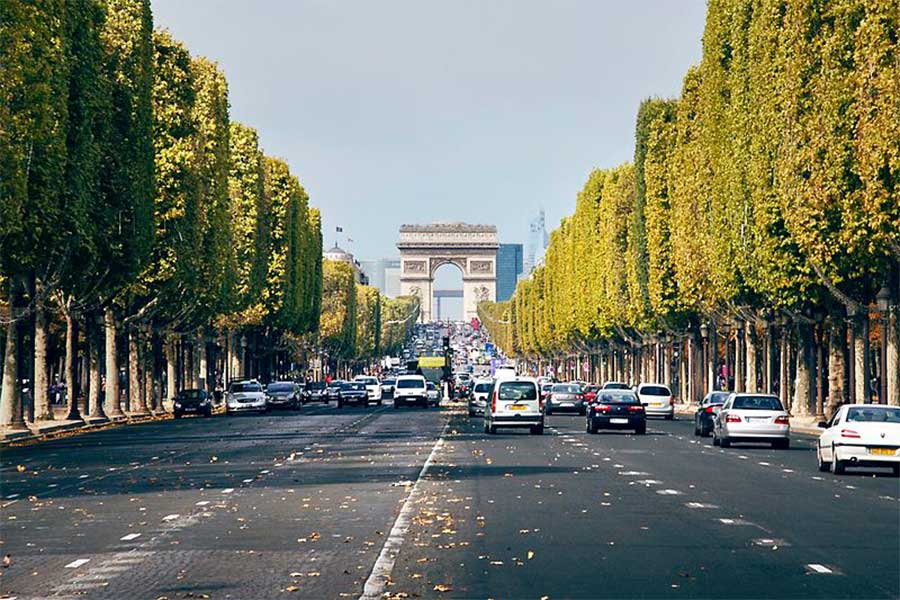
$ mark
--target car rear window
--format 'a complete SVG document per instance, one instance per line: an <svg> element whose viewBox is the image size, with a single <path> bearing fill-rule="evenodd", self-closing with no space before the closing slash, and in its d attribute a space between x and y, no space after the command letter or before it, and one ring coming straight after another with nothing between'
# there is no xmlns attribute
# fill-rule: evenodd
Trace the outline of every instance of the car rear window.
<svg viewBox="0 0 900 600"><path fill-rule="evenodd" d="M475 385L474 390L476 392L489 392L491 388L491 384L489 383L479 383Z"/></svg>
<svg viewBox="0 0 900 600"><path fill-rule="evenodd" d="M638 404L639 401L636 395L630 392L611 393L607 391L600 391L595 398L596 402L610 404Z"/></svg>
<svg viewBox="0 0 900 600"><path fill-rule="evenodd" d="M876 407L857 407L848 409L847 422L877 422L900 423L900 408Z"/></svg>
<svg viewBox="0 0 900 600"><path fill-rule="evenodd" d="M705 406L715 404L724 404L730 394L726 392L722 393L713 393L707 398L705 400L703 404Z"/></svg>
<svg viewBox="0 0 900 600"><path fill-rule="evenodd" d="M735 397L731 408L745 410L783 410L781 403L777 398L765 396L744 396L740 397Z"/></svg>
<svg viewBox="0 0 900 600"><path fill-rule="evenodd" d="M311 382L307 383L307 389L314 390L320 390L325 388L326 387L325 382L321 382L317 381L318 382Z"/></svg>
<svg viewBox="0 0 900 600"><path fill-rule="evenodd" d="M604 389L619 390L625 390L630 389L628 385L624 383L608 383L604 385Z"/></svg>
<svg viewBox="0 0 900 600"><path fill-rule="evenodd" d="M576 385L561 384L557 384L552 386L552 392L561 393L575 394L580 393L580 387Z"/></svg>
<svg viewBox="0 0 900 600"><path fill-rule="evenodd" d="M233 393L238 393L261 392L262 390L261 385L257 383L236 383L231 385L230 390Z"/></svg>
<svg viewBox="0 0 900 600"><path fill-rule="evenodd" d="M423 381L416 379L402 379L397 381L397 387L403 389L416 388L420 388L424 386Z"/></svg>
<svg viewBox="0 0 900 600"><path fill-rule="evenodd" d="M270 392L284 392L293 390L293 384L289 383L273 383L268 385L267 390Z"/></svg>
<svg viewBox="0 0 900 600"><path fill-rule="evenodd" d="M671 392L668 388L661 386L645 386L640 389L640 394L658 396L671 396Z"/></svg>
<svg viewBox="0 0 900 600"><path fill-rule="evenodd" d="M203 392L200 390L185 390L180 393L182 398L187 399L198 399L202 397Z"/></svg>
<svg viewBox="0 0 900 600"><path fill-rule="evenodd" d="M361 382L348 382L342 384L342 389L349 390L365 390L365 384Z"/></svg>
<svg viewBox="0 0 900 600"><path fill-rule="evenodd" d="M383 385L394 385L396 382L396 380L392 378L388 378L383 380Z"/></svg>
<svg viewBox="0 0 900 600"><path fill-rule="evenodd" d="M500 400L512 400L516 401L523 400L537 400L537 392L535 384L528 382L502 382L499 387L498 396Z"/></svg>
<svg viewBox="0 0 900 600"><path fill-rule="evenodd" d="M374 378L357 378L356 381L365 385L373 385L377 384L377 380Z"/></svg>

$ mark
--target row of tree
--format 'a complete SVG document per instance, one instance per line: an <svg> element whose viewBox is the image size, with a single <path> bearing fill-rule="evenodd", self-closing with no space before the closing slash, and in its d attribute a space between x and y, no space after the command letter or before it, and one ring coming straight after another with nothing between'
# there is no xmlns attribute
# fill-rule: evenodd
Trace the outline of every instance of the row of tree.
<svg viewBox="0 0 900 600"><path fill-rule="evenodd" d="M52 373L67 385L71 417L86 408L92 417L121 415L120 385L127 390L127 407L136 412L158 407L183 387L208 387L227 377L268 373L290 353L309 346L319 324L322 283L320 216L286 162L264 155L255 130L230 120L227 80L216 64L189 51L166 31L154 30L149 0L4 0L0 5L0 231L0 316L4 323L4 361L0 424L22 424L24 381L32 391L23 407L30 418L52 418L48 395Z"/></svg>
<svg viewBox="0 0 900 600"><path fill-rule="evenodd" d="M900 294L900 9L892 0L859 1L711 0L708 5L701 63L687 71L679 99L646 99L638 109L634 163L592 172L577 199L576 209L551 235L544 264L521 282L510 302L482 306L482 320L505 349L535 361L574 354L582 372L593 369L621 377L682 379L684 393L695 399L719 383L737 389L778 391L800 414L849 401L871 398L873 376L894 405L900 400L897 312ZM871 317L888 326L869 327ZM885 352L875 360L873 346Z"/></svg>
<svg viewBox="0 0 900 600"><path fill-rule="evenodd" d="M377 288L357 283L353 268L349 262L325 260L323 271L323 296L320 331L320 341L327 354L330 371L345 376L354 371L366 371L371 369L374 361L387 355L397 355L412 332L419 315L419 304L416 297L404 296L392 299L381 294Z"/></svg>

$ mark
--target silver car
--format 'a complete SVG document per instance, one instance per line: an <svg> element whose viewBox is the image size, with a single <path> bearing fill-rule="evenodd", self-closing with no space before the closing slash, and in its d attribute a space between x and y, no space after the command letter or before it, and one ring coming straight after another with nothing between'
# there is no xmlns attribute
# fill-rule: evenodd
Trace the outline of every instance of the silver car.
<svg viewBox="0 0 900 600"><path fill-rule="evenodd" d="M469 416L484 415L485 410L493 388L493 380L489 379L479 379L475 381L472 392L468 400L468 412Z"/></svg>
<svg viewBox="0 0 900 600"><path fill-rule="evenodd" d="M586 415L586 405L581 385L574 383L558 383L553 385L545 401L545 414L550 415L556 412L574 412L582 415Z"/></svg>
<svg viewBox="0 0 900 600"><path fill-rule="evenodd" d="M787 449L789 445L790 424L788 415L777 396L764 394L738 393L731 394L716 416L713 425L713 444L726 448L736 442L760 442L769 443L775 448Z"/></svg>

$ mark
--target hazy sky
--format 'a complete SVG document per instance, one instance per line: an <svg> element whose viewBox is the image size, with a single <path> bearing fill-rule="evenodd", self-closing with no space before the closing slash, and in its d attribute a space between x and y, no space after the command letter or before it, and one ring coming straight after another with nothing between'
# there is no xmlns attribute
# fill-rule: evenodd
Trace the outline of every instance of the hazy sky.
<svg viewBox="0 0 900 600"><path fill-rule="evenodd" d="M549 230L574 208L575 196L592 168L614 166L633 157L633 124L639 101L648 96L677 96L687 67L698 61L706 3L700 0L512 0L446 1L408 0L153 0L154 22L185 42L192 53L216 60L228 76L232 118L258 128L265 152L286 159L323 215L326 246L334 243L336 225L344 227L341 245L361 258L395 255L399 224L441 220L497 224L503 242L525 242L528 219L541 207L546 208Z"/></svg>

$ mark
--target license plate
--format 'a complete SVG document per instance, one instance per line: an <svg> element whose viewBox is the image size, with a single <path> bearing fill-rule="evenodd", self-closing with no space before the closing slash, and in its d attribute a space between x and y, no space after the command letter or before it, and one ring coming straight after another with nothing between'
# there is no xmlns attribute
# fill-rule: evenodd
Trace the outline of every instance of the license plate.
<svg viewBox="0 0 900 600"><path fill-rule="evenodd" d="M620 418L613 418L609 421L613 424L626 424L629 422L628 419Z"/></svg>
<svg viewBox="0 0 900 600"><path fill-rule="evenodd" d="M656 407L660 407L663 406L663 403L659 402L654 402L649 405Z"/></svg>
<svg viewBox="0 0 900 600"><path fill-rule="evenodd" d="M891 448L870 448L870 454L877 455L892 456L895 454L895 450Z"/></svg>
<svg viewBox="0 0 900 600"><path fill-rule="evenodd" d="M559 405L565 407L572 407L574 403L570 402L563 402Z"/></svg>
<svg viewBox="0 0 900 600"><path fill-rule="evenodd" d="M528 409L529 408L525 405L508 405L507 409L514 411L523 411Z"/></svg>

